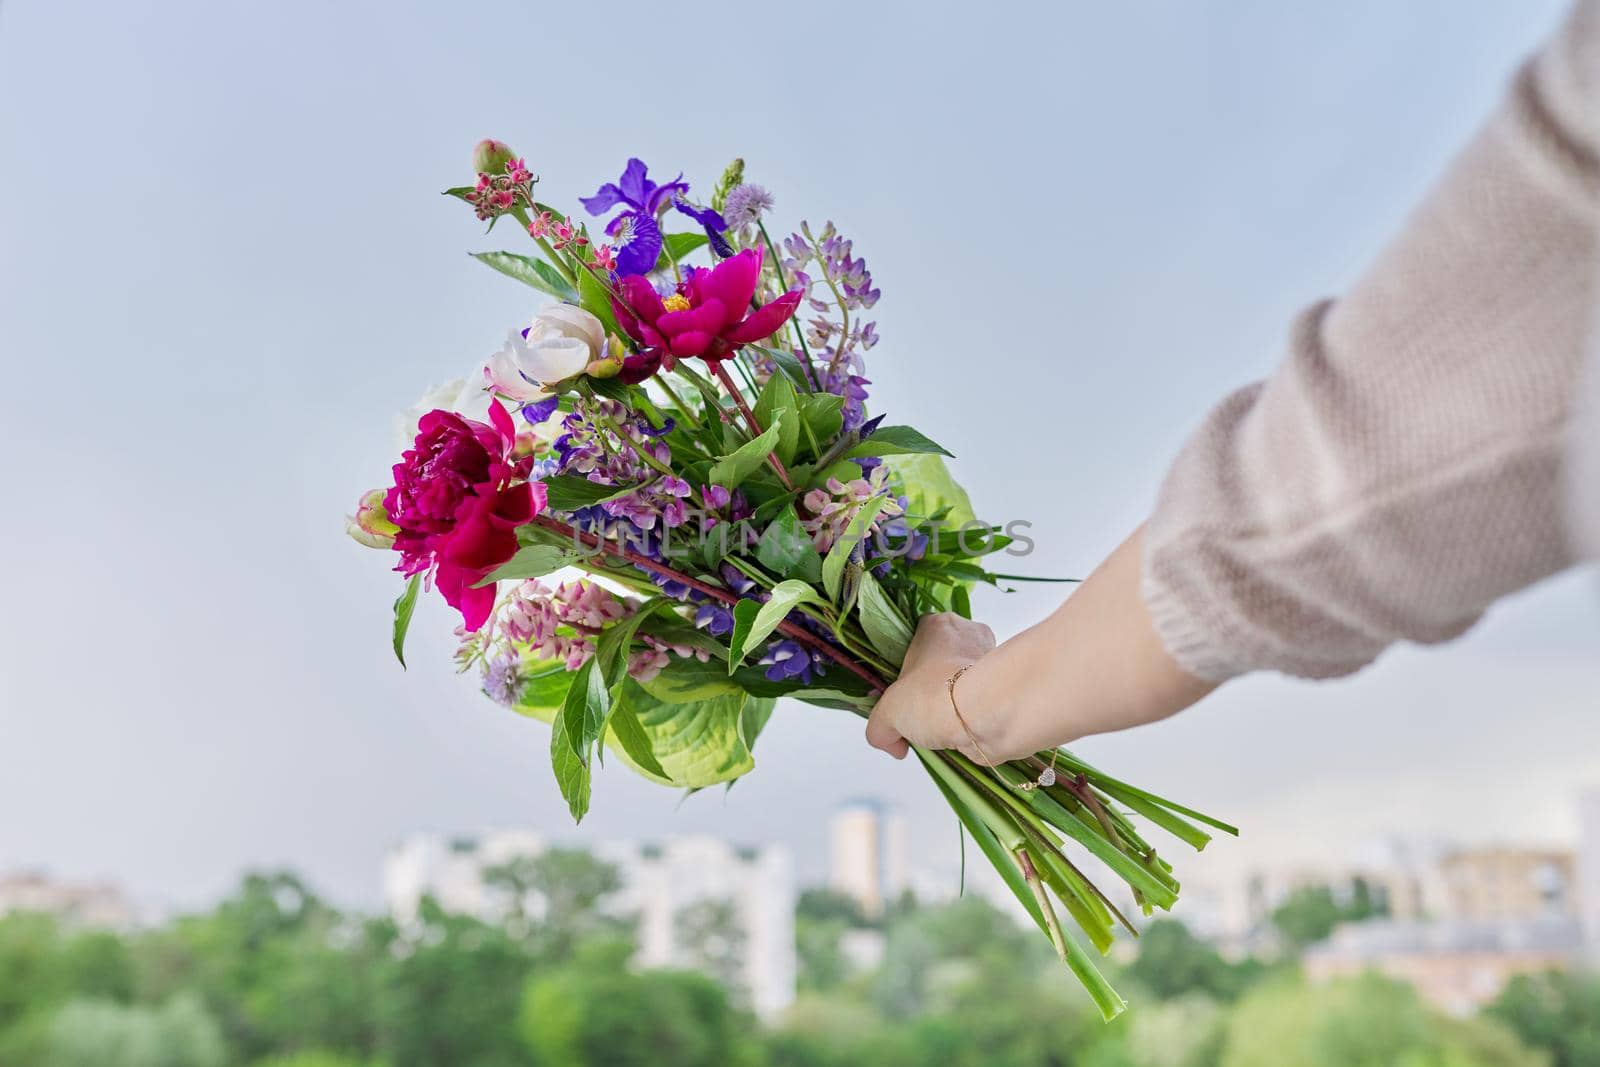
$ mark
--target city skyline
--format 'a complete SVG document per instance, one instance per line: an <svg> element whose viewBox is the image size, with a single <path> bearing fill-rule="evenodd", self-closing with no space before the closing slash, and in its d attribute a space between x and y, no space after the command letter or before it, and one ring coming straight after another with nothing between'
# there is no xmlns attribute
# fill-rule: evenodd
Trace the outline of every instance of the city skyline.
<svg viewBox="0 0 1600 1067"><path fill-rule="evenodd" d="M761 738L749 778L684 800L611 765L597 773L592 813L574 829L548 771L548 729L491 704L453 672L450 614L430 597L418 610L404 673L388 648L396 575L342 537L341 519L392 464L389 423L431 383L468 372L540 303L463 254L504 245L437 191L466 180L469 146L487 134L510 140L534 162L553 201L572 204L633 154L706 186L737 153L773 192L784 224L835 218L882 284L872 404L935 432L985 515L1034 522L1030 574L1077 577L1139 520L1177 446L1217 397L1274 366L1296 310L1350 283L1481 120L1564 5L1429 2L1311 9L1003 5L987 19L934 18L911 33L893 13L846 5L710 14L730 55L780 55L795 18L844 21L876 44L842 76L734 93L721 63L618 64L592 29L494 2L466 21L359 3L329 10L291 1L247 16L198 4L108 9L85 21L66 5L6 5L0 12L0 94L1 164L23 194L0 205L0 317L9 387L0 393L8 489L24 517L0 530L10 570L0 640L0 869L41 868L70 881L114 880L168 908L216 900L247 867L300 869L335 902L376 906L380 857L406 834L521 824L564 844L694 833L785 844L803 881L821 881L832 805L866 792L899 808L914 861L956 880L957 827L918 772L868 749L849 714L785 704ZM1348 850L1384 831L1570 843L1579 829L1569 798L1600 780L1600 589L1592 570L1555 579L1501 605L1464 640L1440 649L1397 648L1365 675L1327 685L1247 678L1173 721L1075 746L1097 764L1243 826L1244 838L1173 856L1185 881L1222 880L1269 857L1289 865ZM977 593L977 612L1005 637L1049 612L1062 586ZM700 28L643 7L664 56L703 55ZM540 41L533 74L482 38L485 24L502 40ZM1011 398L1003 428L984 393ZM973 296L951 306L951 270ZM707 123L692 103L709 98L723 109ZM559 94L583 85L583 108Z"/></svg>

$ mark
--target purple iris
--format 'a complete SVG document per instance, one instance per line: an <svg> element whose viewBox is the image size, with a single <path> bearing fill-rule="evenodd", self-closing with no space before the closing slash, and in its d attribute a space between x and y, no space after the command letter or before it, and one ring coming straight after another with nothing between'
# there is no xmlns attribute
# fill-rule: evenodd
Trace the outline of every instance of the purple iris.
<svg viewBox="0 0 1600 1067"><path fill-rule="evenodd" d="M669 203L701 224L714 246L727 244L720 236L726 226L720 214L709 209L697 208L681 199L690 186L681 177L659 185L648 177L648 168L640 159L630 158L618 182L603 184L594 196L579 200L591 215L601 215L620 204L626 208L608 221L604 232L614 237L626 228L627 235L617 254L618 275L644 275L654 269L662 247L662 235L658 219Z"/></svg>

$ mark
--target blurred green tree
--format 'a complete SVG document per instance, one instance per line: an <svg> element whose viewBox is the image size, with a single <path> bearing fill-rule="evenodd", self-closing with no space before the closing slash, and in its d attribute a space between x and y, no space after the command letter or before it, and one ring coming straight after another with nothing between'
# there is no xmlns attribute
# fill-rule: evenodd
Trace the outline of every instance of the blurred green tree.
<svg viewBox="0 0 1600 1067"><path fill-rule="evenodd" d="M636 974L617 968L603 969L581 962L532 979L522 995L518 1025L525 1047L541 1067L757 1067L761 1058L760 1036L754 1019L732 1007L725 991L712 980L693 972L653 971Z"/></svg>
<svg viewBox="0 0 1600 1067"><path fill-rule="evenodd" d="M1357 879L1353 882L1349 900L1340 901L1329 886L1313 886L1297 889L1271 913L1271 921L1283 938L1287 948L1296 955L1305 948L1326 939L1339 923L1365 920L1382 914L1384 910L1364 879Z"/></svg>
<svg viewBox="0 0 1600 1067"><path fill-rule="evenodd" d="M530 1059L515 1026L524 982L533 972L536 960L526 944L498 927L470 917L446 913L430 898L423 900L416 928L390 942L378 982L374 1023L378 1037L378 1052L396 1067L431 1067L459 1064L475 1067L524 1067Z"/></svg>
<svg viewBox="0 0 1600 1067"><path fill-rule="evenodd" d="M1427 1008L1410 986L1371 973L1361 977L1316 987L1285 979L1260 986L1241 999L1228 1021L1220 1067L1546 1067L1543 1055L1522 1045L1507 1031L1488 1022L1448 1020Z"/></svg>
<svg viewBox="0 0 1600 1067"><path fill-rule="evenodd" d="M1589 1067L1600 1063L1600 974L1552 971L1539 975L1516 976L1486 1010L1487 1015L1504 1023L1528 1045L1550 1052L1553 1067Z"/></svg>
<svg viewBox="0 0 1600 1067"><path fill-rule="evenodd" d="M674 919L676 941L686 957L685 963L721 984L723 988L740 1000L748 994L744 979L743 965L747 936L736 905L728 899L707 898L689 905L679 911Z"/></svg>
<svg viewBox="0 0 1600 1067"><path fill-rule="evenodd" d="M183 994L158 1007L130 1006L107 1001L75 1000L68 1003L53 1018L40 1067L223 1067L229 1061L221 1030L194 994Z"/></svg>
<svg viewBox="0 0 1600 1067"><path fill-rule="evenodd" d="M616 867L583 849L553 848L531 857L520 857L484 871L484 882L502 895L512 935L532 937L539 956L547 962L561 963L571 959L581 941L596 936L612 938L628 936L629 922L604 910L606 899L621 889L621 877Z"/></svg>
<svg viewBox="0 0 1600 1067"><path fill-rule="evenodd" d="M1184 924L1175 920L1163 919L1153 922L1141 932L1138 942L1138 955L1126 969L1129 976L1152 994L1163 999L1201 994L1220 1001L1233 1001L1262 975L1263 966L1253 959L1234 964L1227 961L1212 947L1194 936Z"/></svg>

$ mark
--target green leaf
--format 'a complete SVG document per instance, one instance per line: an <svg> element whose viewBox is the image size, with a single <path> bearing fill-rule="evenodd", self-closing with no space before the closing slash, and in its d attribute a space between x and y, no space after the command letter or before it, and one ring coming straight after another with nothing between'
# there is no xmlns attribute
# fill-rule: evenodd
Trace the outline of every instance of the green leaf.
<svg viewBox="0 0 1600 1067"><path fill-rule="evenodd" d="M579 823L588 810L590 798L591 771L587 761L578 758L574 753L565 728L565 717L558 712L552 719L551 748L552 770L561 794L568 804L575 821Z"/></svg>
<svg viewBox="0 0 1600 1067"><path fill-rule="evenodd" d="M889 599L870 572L862 572L857 608L863 630L876 651L897 667L901 664L913 636L913 629Z"/></svg>
<svg viewBox="0 0 1600 1067"><path fill-rule="evenodd" d="M587 763L591 749L600 737L610 700L605 678L596 657L584 664L575 674L560 715L572 753Z"/></svg>
<svg viewBox="0 0 1600 1067"><path fill-rule="evenodd" d="M799 443L800 429L798 397L792 384L783 375L774 375L769 380L758 398L753 411L758 425L769 427L777 426L781 429L774 449L785 465L793 461Z"/></svg>
<svg viewBox="0 0 1600 1067"><path fill-rule="evenodd" d="M944 525L945 529L956 529L975 520L975 514L966 492L952 477L940 456L932 454L904 454L890 457L885 461L891 472L901 480L904 495L908 498L908 515L914 519L927 519L942 510L946 511Z"/></svg>
<svg viewBox="0 0 1600 1067"><path fill-rule="evenodd" d="M667 271L671 269L674 260L680 262L688 255L709 243L706 233L700 233L676 233L663 235L663 247L659 255L654 269L658 271Z"/></svg>
<svg viewBox="0 0 1600 1067"><path fill-rule="evenodd" d="M632 615L606 628L596 644L595 661L600 672L610 685L620 682L621 670L625 664L630 645L641 624L668 602L660 598L655 598L646 602Z"/></svg>
<svg viewBox="0 0 1600 1067"><path fill-rule="evenodd" d="M633 704L620 691L608 720L608 738L613 739L621 751L624 761L644 775L670 781L670 775L655 756L653 741L641 722Z"/></svg>
<svg viewBox="0 0 1600 1067"><path fill-rule="evenodd" d="M556 662L552 666L525 675L517 701L512 708L522 714L548 722L563 705L572 683L574 673L567 670L564 664Z"/></svg>
<svg viewBox="0 0 1600 1067"><path fill-rule="evenodd" d="M866 439L847 453L849 457L866 456L880 456L904 454L934 454L952 456L947 450L912 427L901 425L881 426Z"/></svg>
<svg viewBox="0 0 1600 1067"><path fill-rule="evenodd" d="M811 393L815 387L806 368L800 359L788 350L757 345L750 345L746 348L753 349L772 361L795 386L800 392ZM838 398L842 405L843 397Z"/></svg>
<svg viewBox="0 0 1600 1067"><path fill-rule="evenodd" d="M488 586L502 580L540 578L564 567L570 566L588 556L574 548L559 548L551 545L537 544L521 548L510 559L473 586L476 587Z"/></svg>
<svg viewBox="0 0 1600 1067"><path fill-rule="evenodd" d="M824 587L830 599L839 602L845 568L853 551L862 541L888 498L880 493L862 502L845 531L831 547L822 565L822 576Z"/></svg>
<svg viewBox="0 0 1600 1067"><path fill-rule="evenodd" d="M770 719L776 704L776 699L751 697L746 700L739 721L739 738L747 750L753 753L755 741Z"/></svg>
<svg viewBox="0 0 1600 1067"><path fill-rule="evenodd" d="M608 334L622 334L612 310L610 292L587 270L580 269L577 273L578 287L578 299L581 307L588 311L601 321Z"/></svg>
<svg viewBox="0 0 1600 1067"><path fill-rule="evenodd" d="M826 393L814 393L801 398L800 407L801 413L813 435L827 447L827 443L839 434L842 428L842 417L843 397Z"/></svg>
<svg viewBox="0 0 1600 1067"><path fill-rule="evenodd" d="M800 578L814 584L821 579L822 558L809 536L802 528L798 517L792 508L784 508L763 533L756 546L757 558L764 568L784 578Z"/></svg>
<svg viewBox="0 0 1600 1067"><path fill-rule="evenodd" d="M715 659L703 662L695 658L674 658L655 678L638 684L657 701L669 704L686 703L725 696L740 691L740 686L729 677L722 661Z"/></svg>
<svg viewBox="0 0 1600 1067"><path fill-rule="evenodd" d="M822 603L821 599L809 583L792 579L781 582L773 588L769 598L758 610L739 644L731 646L730 671L740 663L754 647L759 645L778 628L796 606L802 603Z"/></svg>
<svg viewBox="0 0 1600 1067"><path fill-rule="evenodd" d="M503 251L472 253L472 257L501 273L560 300L571 303L577 302L579 294L562 273L542 258L526 256Z"/></svg>
<svg viewBox="0 0 1600 1067"><path fill-rule="evenodd" d="M753 768L754 762L745 738L753 724L744 722L744 709L749 699L742 691L711 699L682 703L663 703L629 678L620 687L618 700L634 716L647 740L660 774L644 765L618 739L612 750L634 770L650 780L695 789L737 779Z"/></svg>
<svg viewBox="0 0 1600 1067"><path fill-rule="evenodd" d="M412 576L400 597L394 602L393 611L394 615L392 643L394 651L402 667L406 667L403 652L405 640L418 598L422 577L420 573Z"/></svg>
<svg viewBox="0 0 1600 1067"><path fill-rule="evenodd" d="M731 489L735 488L762 466L773 450L781 434L781 425L775 423L755 438L745 443L717 461L711 468L710 478L713 483Z"/></svg>
<svg viewBox="0 0 1600 1067"><path fill-rule="evenodd" d="M733 607L734 625L730 635L730 660L728 668L730 675L738 663L738 650L743 647L753 626L761 605L752 600L742 600Z"/></svg>
<svg viewBox="0 0 1600 1067"><path fill-rule="evenodd" d="M617 487L599 484L576 475L564 474L543 481L547 494L547 507L552 510L566 512L576 510L623 496L636 490L638 486Z"/></svg>
<svg viewBox="0 0 1600 1067"><path fill-rule="evenodd" d="M610 697L592 658L575 673L562 707L554 716L552 724L551 749L552 768L559 788L575 820L580 822L589 807L591 777L590 752L603 730Z"/></svg>

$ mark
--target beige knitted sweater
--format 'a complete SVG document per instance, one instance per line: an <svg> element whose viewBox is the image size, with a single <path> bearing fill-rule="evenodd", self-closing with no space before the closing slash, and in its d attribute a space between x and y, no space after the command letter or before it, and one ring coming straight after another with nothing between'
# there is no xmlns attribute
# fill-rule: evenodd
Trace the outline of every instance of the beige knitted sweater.
<svg viewBox="0 0 1600 1067"><path fill-rule="evenodd" d="M1356 671L1395 641L1439 642L1461 634L1496 599L1574 564L1578 552L1563 523L1563 495L1571 481L1567 449L1594 314L1600 174L1595 112L1600 106L1600 1L1583 0L1554 39L1517 76L1502 107L1456 161L1400 234L1347 295L1305 310L1293 328L1287 359L1271 377L1223 399L1185 446L1164 483L1145 534L1144 596L1164 643L1188 671L1214 682L1258 668L1320 678Z"/></svg>

